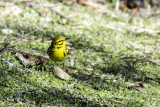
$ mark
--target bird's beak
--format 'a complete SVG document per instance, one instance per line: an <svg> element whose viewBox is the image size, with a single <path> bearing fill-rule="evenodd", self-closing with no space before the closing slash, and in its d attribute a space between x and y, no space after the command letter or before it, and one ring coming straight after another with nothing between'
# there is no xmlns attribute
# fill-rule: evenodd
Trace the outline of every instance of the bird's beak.
<svg viewBox="0 0 160 107"><path fill-rule="evenodd" d="M66 40L70 39L70 37L65 37Z"/></svg>

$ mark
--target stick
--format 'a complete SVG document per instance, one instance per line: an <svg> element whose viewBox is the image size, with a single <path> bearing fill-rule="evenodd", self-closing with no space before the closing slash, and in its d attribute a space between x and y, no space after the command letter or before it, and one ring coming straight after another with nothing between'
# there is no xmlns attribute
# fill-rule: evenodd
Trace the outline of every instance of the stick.
<svg viewBox="0 0 160 107"><path fill-rule="evenodd" d="M66 20L71 22L72 20L63 15L59 12L51 8L49 8L49 9L57 14L62 18L66 19Z"/></svg>
<svg viewBox="0 0 160 107"><path fill-rule="evenodd" d="M7 59L2 58L1 60L4 62L10 66L8 67L10 67L14 68L14 64L11 63L6 60Z"/></svg>
<svg viewBox="0 0 160 107"><path fill-rule="evenodd" d="M15 67L14 64L10 63L10 62L3 58L1 60L7 64L8 64L10 68L12 68L17 69ZM17 70L21 72L25 70L22 69L18 69Z"/></svg>
<svg viewBox="0 0 160 107"><path fill-rule="evenodd" d="M3 53L6 49L7 51L7 49L9 45L9 43L6 43L4 47L5 48L0 49L0 53Z"/></svg>
<svg viewBox="0 0 160 107"><path fill-rule="evenodd" d="M130 59L143 60L154 64L158 66L160 66L160 64L156 62L151 59L144 57L138 58L140 57L136 57L124 56L120 56L121 59Z"/></svg>
<svg viewBox="0 0 160 107"><path fill-rule="evenodd" d="M124 104L123 102L112 99L109 100L112 101L113 101L117 103Z"/></svg>
<svg viewBox="0 0 160 107"><path fill-rule="evenodd" d="M96 94L103 102L106 106L104 107L109 107L106 100L101 98L102 97L98 94Z"/></svg>

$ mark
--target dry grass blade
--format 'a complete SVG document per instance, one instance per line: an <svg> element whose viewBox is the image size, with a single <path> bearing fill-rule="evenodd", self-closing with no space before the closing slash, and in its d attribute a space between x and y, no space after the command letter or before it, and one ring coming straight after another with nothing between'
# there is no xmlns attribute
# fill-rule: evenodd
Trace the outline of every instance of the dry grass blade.
<svg viewBox="0 0 160 107"><path fill-rule="evenodd" d="M110 101L113 101L117 103L124 104L125 105L123 102L115 100L116 99L110 99Z"/></svg>
<svg viewBox="0 0 160 107"><path fill-rule="evenodd" d="M18 69L13 65L15 64L11 63L5 59L3 58L4 59L0 59L5 63L11 68L17 69L15 70L21 72L26 71L22 69Z"/></svg>
<svg viewBox="0 0 160 107"><path fill-rule="evenodd" d="M103 102L105 106L105 107L109 107L106 100L101 98L101 97L98 93L97 95Z"/></svg>

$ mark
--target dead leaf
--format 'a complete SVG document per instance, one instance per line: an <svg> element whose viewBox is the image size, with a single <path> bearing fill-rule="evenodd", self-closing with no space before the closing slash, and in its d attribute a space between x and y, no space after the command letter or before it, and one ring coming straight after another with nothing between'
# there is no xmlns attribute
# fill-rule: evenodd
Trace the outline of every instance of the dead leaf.
<svg viewBox="0 0 160 107"><path fill-rule="evenodd" d="M134 85L138 91L143 91L144 89L144 85L142 83L136 82Z"/></svg>
<svg viewBox="0 0 160 107"><path fill-rule="evenodd" d="M18 59L19 60L21 64L25 66L26 65L30 63L30 61L26 58L23 56L23 54L16 52L15 56L17 60Z"/></svg>
<svg viewBox="0 0 160 107"><path fill-rule="evenodd" d="M139 8L133 8L135 9L131 9L132 14L133 13L137 13L139 10Z"/></svg>
<svg viewBox="0 0 160 107"><path fill-rule="evenodd" d="M70 76L60 68L58 67L54 67L54 70L53 71L55 75L64 80L68 80Z"/></svg>
<svg viewBox="0 0 160 107"><path fill-rule="evenodd" d="M29 53L26 53L26 58L27 56L30 61L35 61L37 63L46 62L46 64L49 60L48 56L43 56Z"/></svg>
<svg viewBox="0 0 160 107"><path fill-rule="evenodd" d="M15 53L20 53L19 55L22 57L23 55L24 59L22 58L24 61L26 59L30 61L32 61L35 62L36 64L39 64L39 63L46 63L49 62L49 60L50 60L48 56L42 56L37 54L27 53L22 51L18 51L13 49L8 49L8 51L15 52ZM21 54L21 55L20 55Z"/></svg>
<svg viewBox="0 0 160 107"><path fill-rule="evenodd" d="M106 8L108 7L103 6L102 4L91 1L82 0L78 0L78 3L82 5L86 6L93 9L99 9L105 11L109 10Z"/></svg>

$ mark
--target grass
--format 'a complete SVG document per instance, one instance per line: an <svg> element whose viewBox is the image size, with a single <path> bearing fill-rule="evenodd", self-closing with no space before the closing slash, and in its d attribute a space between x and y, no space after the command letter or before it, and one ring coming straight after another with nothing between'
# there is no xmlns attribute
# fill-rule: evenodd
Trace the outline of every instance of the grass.
<svg viewBox="0 0 160 107"><path fill-rule="evenodd" d="M68 47L71 53L65 62L64 70L71 76L71 80L66 81L62 80L55 76L50 71L55 63L51 61L42 65L38 65L34 64L30 65L22 65L15 57L15 53L6 50L0 54L1 63L0 66L0 106L81 106L109 106L140 107L144 106L155 107L160 105L159 101L160 99L160 73L159 75L160 67L153 62L160 63L159 50L160 41L159 33L155 33L160 27L160 22L158 16L149 16L144 13L140 12L134 16L129 13L119 11L119 12L112 11L104 12L100 12L97 10L90 9L84 6L72 6L61 3L56 3L49 1L42 1L36 0L30 3L32 3L33 8L26 3L16 1L7 4L6 2L0 2L1 7L0 26L0 37L1 45L0 43L1 50L5 45L4 41L8 40L9 45L8 49L12 49L25 52L47 56L47 50L50 44L52 38L61 35L72 38L68 42L72 45ZM51 6L55 10L72 20L73 21L68 21L49 9L47 6ZM15 66L11 67L2 60L4 59ZM63 68L61 63L57 63L57 67ZM10 5L6 7L5 5Z"/></svg>

